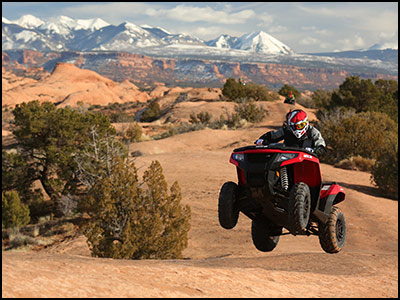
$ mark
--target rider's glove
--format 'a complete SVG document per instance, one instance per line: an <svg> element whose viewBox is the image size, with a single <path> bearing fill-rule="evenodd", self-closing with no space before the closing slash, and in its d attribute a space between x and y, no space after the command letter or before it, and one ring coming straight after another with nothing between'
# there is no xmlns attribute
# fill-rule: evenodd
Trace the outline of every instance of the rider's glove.
<svg viewBox="0 0 400 300"><path fill-rule="evenodd" d="M270 143L271 137L271 132L268 132L264 134L254 143L257 145L268 145Z"/></svg>
<svg viewBox="0 0 400 300"><path fill-rule="evenodd" d="M263 139L259 139L254 143L258 146L263 145L264 140Z"/></svg>
<svg viewBox="0 0 400 300"><path fill-rule="evenodd" d="M321 145L317 147L314 151L314 153L318 156L320 156L324 154L325 152L326 154L326 150L324 146Z"/></svg>

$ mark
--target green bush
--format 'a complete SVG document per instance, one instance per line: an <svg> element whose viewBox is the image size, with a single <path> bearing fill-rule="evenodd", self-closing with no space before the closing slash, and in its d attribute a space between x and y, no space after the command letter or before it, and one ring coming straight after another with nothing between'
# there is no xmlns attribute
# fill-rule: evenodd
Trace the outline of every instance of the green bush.
<svg viewBox="0 0 400 300"><path fill-rule="evenodd" d="M371 176L371 180L373 180L383 195L396 199L398 199L398 143L395 139L394 141L388 141L389 143L388 147L378 155L375 164L372 169Z"/></svg>
<svg viewBox="0 0 400 300"><path fill-rule="evenodd" d="M288 95L289 97L289 92L292 91L295 98L299 98L301 95L301 93L296 89L292 86L287 84L285 84L278 92L279 95L287 97Z"/></svg>
<svg viewBox="0 0 400 300"><path fill-rule="evenodd" d="M229 78L224 85L222 91L223 96L229 101L233 101L238 102L242 101L244 99L250 99L256 101L269 101L274 100L277 96L270 96L268 88L262 85L257 84L253 83L248 83L244 85L237 82L233 78Z"/></svg>
<svg viewBox="0 0 400 300"><path fill-rule="evenodd" d="M239 104L235 107L235 110L240 118L252 123L258 123L262 121L266 115L267 113L264 109L257 106L254 101L250 100L246 101L244 101Z"/></svg>
<svg viewBox="0 0 400 300"><path fill-rule="evenodd" d="M155 101L152 101L144 111L140 119L143 122L151 122L158 119L161 115L161 109L159 103Z"/></svg>
<svg viewBox="0 0 400 300"><path fill-rule="evenodd" d="M332 92L326 91L320 89L313 91L312 99L316 107L320 109L327 109L330 105L332 94Z"/></svg>
<svg viewBox="0 0 400 300"><path fill-rule="evenodd" d="M131 123L125 133L127 140L131 142L136 142L140 141L142 134L142 128L139 124L135 122L136 123Z"/></svg>
<svg viewBox="0 0 400 300"><path fill-rule="evenodd" d="M21 203L18 193L15 191L10 191L2 193L2 225L6 228L10 228L15 227L19 228L28 224L30 220L29 209L27 205Z"/></svg>
<svg viewBox="0 0 400 300"><path fill-rule="evenodd" d="M336 163L344 159L359 155L365 158L372 159L377 159L386 148L386 142L393 140L398 140L398 130L397 125L390 117L383 113L377 112L370 112L356 113L349 111L345 112L339 109L337 109L326 114L320 115L320 120L317 125L328 146L329 154L323 158L329 163Z"/></svg>
<svg viewBox="0 0 400 300"><path fill-rule="evenodd" d="M110 118L110 122L115 123L131 122L134 120L134 116L131 115L125 112L112 112L109 117Z"/></svg>
<svg viewBox="0 0 400 300"><path fill-rule="evenodd" d="M338 90L334 91L331 96L327 109L331 109L337 107L354 108L356 112L376 111L385 113L390 116L396 123L398 119L398 81L378 79L374 84L370 79L362 79L358 76L350 76L340 85Z"/></svg>
<svg viewBox="0 0 400 300"><path fill-rule="evenodd" d="M201 112L196 115L195 113L191 113L189 122L193 124L199 124L208 125L211 119L211 114L207 112Z"/></svg>
<svg viewBox="0 0 400 300"><path fill-rule="evenodd" d="M222 95L226 97L228 100L233 101L245 97L245 90L244 86L239 83L233 78L228 78L223 87L222 91Z"/></svg>
<svg viewBox="0 0 400 300"><path fill-rule="evenodd" d="M86 198L85 206L90 218L84 229L93 256L123 259L163 259L182 258L182 252L187 246L187 236L190 226L190 207L181 205L181 193L177 181L173 184L168 195L166 180L162 173L162 168L158 161L154 161L143 176L143 183L139 183L136 169L133 163L125 163L120 159L115 163L109 177L102 178L90 191Z"/></svg>
<svg viewBox="0 0 400 300"><path fill-rule="evenodd" d="M272 100L270 96L269 95L269 90L265 86L256 84L254 83L249 83L244 86L245 93L245 97L252 100L257 101L268 101Z"/></svg>

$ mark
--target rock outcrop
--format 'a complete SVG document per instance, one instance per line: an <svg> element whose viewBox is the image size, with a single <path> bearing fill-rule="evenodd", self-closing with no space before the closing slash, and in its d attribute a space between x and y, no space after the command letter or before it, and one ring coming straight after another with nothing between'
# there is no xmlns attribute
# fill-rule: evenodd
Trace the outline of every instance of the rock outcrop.
<svg viewBox="0 0 400 300"><path fill-rule="evenodd" d="M58 63L49 77L37 81L32 79L18 79L23 81L19 84L15 81L19 80L6 72L3 73L2 105L13 105L34 100L53 102L61 107L66 106L76 106L78 102L82 102L86 104L92 105L96 104L101 105L105 105L109 103L141 102L145 102L151 97L145 92L140 91L136 85L127 80L120 82L115 82L98 74L93 71L80 69L73 64L65 63ZM6 80L8 78L13 80Z"/></svg>

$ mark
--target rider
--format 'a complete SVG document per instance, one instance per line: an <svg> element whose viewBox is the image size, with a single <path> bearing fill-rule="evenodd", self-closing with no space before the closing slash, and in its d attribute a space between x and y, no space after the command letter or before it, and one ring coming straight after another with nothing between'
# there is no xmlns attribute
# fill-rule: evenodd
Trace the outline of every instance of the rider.
<svg viewBox="0 0 400 300"><path fill-rule="evenodd" d="M308 116L303 110L298 109L294 110L290 110L286 116L286 120L281 128L276 131L270 131L262 135L255 143L258 145L265 145L271 143L275 143L283 139L285 145L291 147L310 148L319 156L326 152L326 144L319 130L309 124Z"/></svg>
<svg viewBox="0 0 400 300"><path fill-rule="evenodd" d="M293 91L290 91L289 94L288 98L291 100L294 100L294 96Z"/></svg>

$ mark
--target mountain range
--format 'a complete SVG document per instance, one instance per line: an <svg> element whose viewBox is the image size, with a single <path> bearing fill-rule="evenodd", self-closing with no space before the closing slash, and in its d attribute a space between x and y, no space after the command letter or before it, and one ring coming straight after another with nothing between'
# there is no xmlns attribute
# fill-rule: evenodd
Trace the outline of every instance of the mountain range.
<svg viewBox="0 0 400 300"><path fill-rule="evenodd" d="M11 21L2 16L2 50L19 49L29 49L41 51L109 51L146 52L150 54L156 48L166 48L173 49L180 48L187 51L188 46L195 46L196 51L203 49L204 53L216 53L219 49L221 54L228 49L232 51L238 50L238 56L243 55L242 51L270 55L292 55L296 54L291 48L267 33L260 31L248 33L240 37L234 37L224 34L210 41L204 41L196 37L181 33L173 34L163 28L144 25L139 26L129 22L124 22L117 26L108 23L100 18L90 19L75 19L65 16L52 17L45 21L32 15L25 15L16 20ZM397 46L387 44L375 44L368 49L357 51L360 52L391 49L397 51Z"/></svg>
<svg viewBox="0 0 400 300"><path fill-rule="evenodd" d="M17 20L11 21L2 17L2 49L29 49L43 51L126 51L130 52L153 47L164 47L174 45L194 45L206 47L235 49L268 54L290 54L294 53L289 47L263 31L246 34L239 38L222 35L213 41L204 41L186 34L173 34L162 28L145 25L139 26L129 22L124 22L117 26L109 24L101 19L76 20L65 16L53 18L46 22L32 15L25 15Z"/></svg>
<svg viewBox="0 0 400 300"><path fill-rule="evenodd" d="M131 80L144 80L143 76L131 69L133 64L146 70L147 82L158 80L165 82L171 79L170 84L178 82L210 84L210 80L219 85L228 76L242 76L256 82L278 86L285 82L290 81L306 88L326 86L337 86L344 76L358 75L364 78L398 78L398 49L380 49L380 45L375 45L369 50L323 53L297 53L291 48L267 33L262 31L248 33L238 37L223 34L212 40L207 41L182 33L174 34L163 28L124 22L118 25L112 25L101 19L75 19L65 16L53 17L47 20L43 20L31 15L25 15L14 22L2 17L2 39L3 67L20 68L41 67L50 72L58 62L73 63L82 68L93 70L114 80L126 79ZM41 54L27 53L28 49L43 53Z"/></svg>

